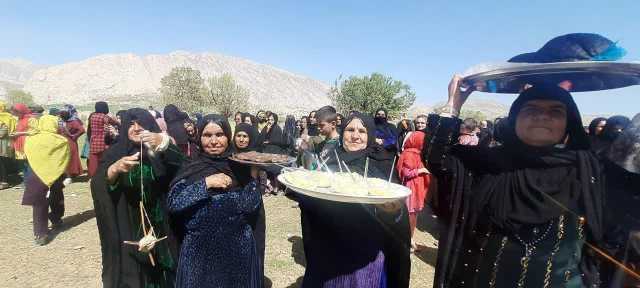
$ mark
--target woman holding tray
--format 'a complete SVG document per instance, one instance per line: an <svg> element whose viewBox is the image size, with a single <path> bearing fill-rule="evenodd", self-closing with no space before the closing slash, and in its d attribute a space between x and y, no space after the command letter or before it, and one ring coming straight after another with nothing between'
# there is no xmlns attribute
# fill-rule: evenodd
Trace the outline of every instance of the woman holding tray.
<svg viewBox="0 0 640 288"><path fill-rule="evenodd" d="M449 101L440 115L432 115L428 121L431 133L427 137L428 149L423 149L429 170L438 178L438 215L446 227L440 236L434 287L598 287L599 280L593 247L602 245L603 233L603 205L604 189L600 163L589 149L589 140L583 128L579 111L570 93L556 85L537 85L524 90L512 104L501 135L503 146L491 148L455 145L461 121L456 117L472 89L461 92L461 78L455 76L449 85Z"/></svg>
<svg viewBox="0 0 640 288"><path fill-rule="evenodd" d="M198 135L200 135L199 152L193 160L184 166L173 181L168 199L168 206L172 217L176 221L183 240L178 265L176 287L262 287L263 275L249 218L258 210L262 202L260 190L255 180L255 170L250 173L250 168L233 169L230 163L232 136L230 126L225 117L217 115L207 115L198 124Z"/></svg>
<svg viewBox="0 0 640 288"><path fill-rule="evenodd" d="M379 206L375 205L335 202L298 195L301 211L302 230L306 260L307 264L302 287L409 287L410 261L409 255L410 243L407 209L402 203L396 202ZM340 162L344 162L350 171L363 174L368 157L368 177L387 179L391 172L394 155L389 154L380 146L375 143L375 124L370 117L359 113L355 113L344 120L341 138L342 144L338 151ZM334 171L339 171L337 158L333 155L328 166Z"/></svg>

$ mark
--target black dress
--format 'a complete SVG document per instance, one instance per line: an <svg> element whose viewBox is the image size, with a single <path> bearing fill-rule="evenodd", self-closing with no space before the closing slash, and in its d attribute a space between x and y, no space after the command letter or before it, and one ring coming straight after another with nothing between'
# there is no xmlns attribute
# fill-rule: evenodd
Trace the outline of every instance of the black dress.
<svg viewBox="0 0 640 288"><path fill-rule="evenodd" d="M570 156L565 162L552 158L549 163L543 161L552 157L539 158L527 152L512 153L504 146L493 148L454 145L461 120L430 115L431 126L425 143L430 143L424 154L430 171L437 177L438 188L434 210L445 226L440 234L434 287L582 287L598 283L597 267L591 252L584 248L584 242L599 243L598 225L602 220L602 198L603 185L599 161L588 151L571 152L561 151ZM592 223L586 223L580 215L585 215ZM555 202L563 204L564 209L559 209ZM551 195L556 201L541 194Z"/></svg>

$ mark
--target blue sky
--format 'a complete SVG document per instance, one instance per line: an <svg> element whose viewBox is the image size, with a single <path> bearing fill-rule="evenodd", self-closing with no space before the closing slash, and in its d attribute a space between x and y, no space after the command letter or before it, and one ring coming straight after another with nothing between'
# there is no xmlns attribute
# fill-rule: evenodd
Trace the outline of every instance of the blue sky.
<svg viewBox="0 0 640 288"><path fill-rule="evenodd" d="M445 99L447 84L452 74L479 63L505 60L517 54L536 50L552 37L573 32L594 32L607 36L628 50L627 60L640 60L640 19L636 16L640 8L640 1L546 1L326 1L27 1L0 1L0 58L22 58L41 64L56 64L83 59L100 54L132 52L137 54L166 53L177 50L200 52L207 51L241 57L312 77L331 84L339 75L384 73L411 85L417 93L417 103L431 104ZM640 110L640 87L633 87L596 93L579 93L575 97L583 113L619 113L631 116ZM479 98L489 98L508 103L514 98L506 95L478 95Z"/></svg>

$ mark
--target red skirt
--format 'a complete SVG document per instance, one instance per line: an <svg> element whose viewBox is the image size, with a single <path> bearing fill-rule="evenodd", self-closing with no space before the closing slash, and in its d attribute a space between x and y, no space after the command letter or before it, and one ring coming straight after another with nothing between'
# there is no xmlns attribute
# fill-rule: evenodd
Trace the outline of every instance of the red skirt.
<svg viewBox="0 0 640 288"><path fill-rule="evenodd" d="M70 152L71 155L69 164L66 171L68 177L75 177L80 175L83 173L83 169L81 161L77 142L72 140L69 140Z"/></svg>

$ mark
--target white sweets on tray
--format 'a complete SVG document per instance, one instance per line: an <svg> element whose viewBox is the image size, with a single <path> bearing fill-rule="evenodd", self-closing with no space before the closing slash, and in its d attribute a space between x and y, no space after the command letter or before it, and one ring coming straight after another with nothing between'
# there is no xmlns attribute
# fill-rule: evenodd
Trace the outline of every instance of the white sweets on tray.
<svg viewBox="0 0 640 288"><path fill-rule="evenodd" d="M313 171L301 169L295 170L286 170L278 176L278 180L290 189L304 195L321 199L341 202L371 204L381 204L394 201L405 198L411 193L410 189L404 186L376 178L366 178L356 173L340 172L331 172Z"/></svg>

